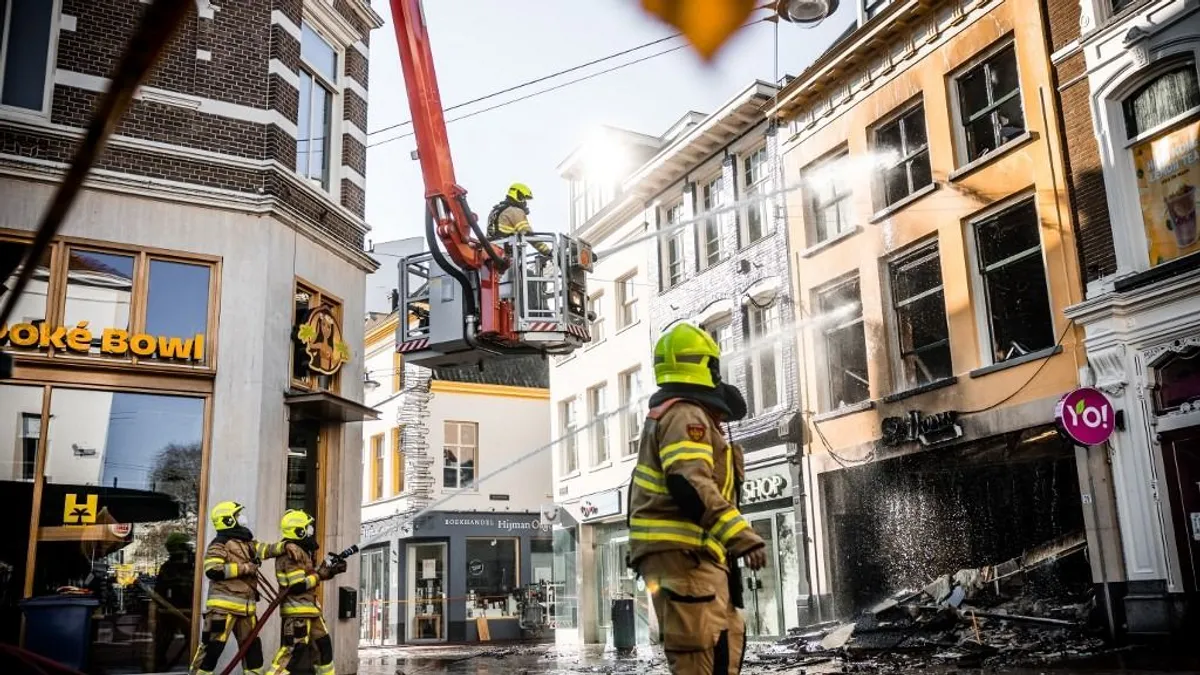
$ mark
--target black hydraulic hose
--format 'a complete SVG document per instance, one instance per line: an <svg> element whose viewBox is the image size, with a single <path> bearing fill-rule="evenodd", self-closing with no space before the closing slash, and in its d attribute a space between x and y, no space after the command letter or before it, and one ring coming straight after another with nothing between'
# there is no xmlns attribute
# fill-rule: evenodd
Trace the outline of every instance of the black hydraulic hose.
<svg viewBox="0 0 1200 675"><path fill-rule="evenodd" d="M509 261L505 260L498 255L479 226L478 221L469 207L467 203L465 195L458 195L457 200L461 209L468 221L469 225L481 244L483 244L489 256L497 268L497 272L509 265Z"/></svg>
<svg viewBox="0 0 1200 675"><path fill-rule="evenodd" d="M478 307L476 303L475 292L467 275L449 260L442 252L436 230L436 220L432 201L427 205L426 222L426 233L431 255L438 266L445 272L457 280L463 290L464 296L464 320L470 315L479 316Z"/></svg>

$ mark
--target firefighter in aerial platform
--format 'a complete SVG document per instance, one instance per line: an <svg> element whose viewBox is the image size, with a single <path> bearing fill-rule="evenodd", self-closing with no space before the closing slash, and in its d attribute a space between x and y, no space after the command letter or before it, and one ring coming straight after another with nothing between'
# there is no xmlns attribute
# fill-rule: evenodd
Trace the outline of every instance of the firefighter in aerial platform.
<svg viewBox="0 0 1200 675"><path fill-rule="evenodd" d="M281 519L281 530L284 546L284 553L276 558L276 576L279 586L287 592L280 608L282 619L280 647L272 661L267 675L290 675L303 651L310 646L316 647L315 675L334 675L332 640L327 630L317 598L319 583L347 571L345 560L340 560L331 567L323 562L318 566L314 559L318 547L315 535L314 519L302 510L288 510Z"/></svg>
<svg viewBox="0 0 1200 675"><path fill-rule="evenodd" d="M490 242L520 234L528 234L533 232L528 220L529 207L527 202L533 198L530 188L522 183L513 183L508 190L505 199L494 206L488 216L487 236ZM533 242L532 245L541 256L529 268L540 275L551 258L552 247L544 242ZM530 296L530 306L534 309L546 309L545 301L540 297L540 290L538 282L529 282L527 286ZM506 272L501 281L501 298L508 298L511 294L510 286L511 272Z"/></svg>
<svg viewBox="0 0 1200 675"><path fill-rule="evenodd" d="M645 581L651 595L662 643L671 672L677 675L734 675L740 671L744 648L745 627L740 610L741 585L737 562L742 558L753 571L766 565L765 543L738 511L743 465L740 448L728 442L720 424L744 418L748 409L739 389L721 381L719 370L720 348L707 333L690 324L680 324L659 338L654 351L655 379L660 388L650 399L650 408L641 436L638 461L632 473L629 499L630 565Z"/></svg>
<svg viewBox="0 0 1200 675"><path fill-rule="evenodd" d="M279 556L284 550L283 542L269 544L256 541L248 526L243 505L232 501L218 503L210 513L216 536L208 545L204 558L204 574L210 581L200 646L194 659L192 672L196 675L212 675L231 634L242 645L256 624L258 571L262 560ZM264 660L260 639L256 636L244 655L243 670L246 675L261 675Z"/></svg>

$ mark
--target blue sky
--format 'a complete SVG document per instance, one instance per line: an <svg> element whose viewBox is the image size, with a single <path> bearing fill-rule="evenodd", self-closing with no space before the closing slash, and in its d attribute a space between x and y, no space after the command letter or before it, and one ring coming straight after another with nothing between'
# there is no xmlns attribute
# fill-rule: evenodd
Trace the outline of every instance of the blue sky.
<svg viewBox="0 0 1200 675"><path fill-rule="evenodd" d="M607 124L657 136L690 109L708 114L755 79L775 80L775 26L766 22L749 27L734 37L711 65L704 64L687 48L559 90L448 125L459 184L466 188L472 208L482 219L514 180L529 184L535 195L530 219L536 230L563 230L567 216L567 185L554 170L594 125ZM637 0L425 0L425 9L444 107L449 106L662 37L675 32L643 12ZM415 139L409 137L368 148L367 217L373 242L423 235L423 187L419 164L410 158ZM410 118L388 0L373 0L372 4L388 23L372 35L369 133ZM806 29L784 23L779 28L778 75L800 73L854 20L855 4L845 1L834 16L815 28ZM449 114L449 118L622 62L616 60ZM623 57L630 60L681 43L678 39ZM412 128L369 135L372 144Z"/></svg>

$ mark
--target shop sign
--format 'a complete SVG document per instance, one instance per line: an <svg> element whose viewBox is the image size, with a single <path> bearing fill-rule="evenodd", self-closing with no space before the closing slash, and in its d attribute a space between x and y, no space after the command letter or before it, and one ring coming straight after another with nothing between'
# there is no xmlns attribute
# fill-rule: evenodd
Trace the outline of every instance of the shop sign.
<svg viewBox="0 0 1200 675"><path fill-rule="evenodd" d="M197 334L190 338L135 333L131 335L127 330L116 328L105 328L100 334L100 354L123 356L131 353L136 356L187 361L202 361L204 357L204 334ZM87 321L81 321L73 327L59 326L53 327L43 322L37 324L21 323L10 326L0 324L0 346L10 345L46 351L52 348L60 352L71 352L85 355L90 353L95 335L91 330Z"/></svg>
<svg viewBox="0 0 1200 675"><path fill-rule="evenodd" d="M532 530L549 531L551 526L537 517L512 518L476 517L467 517L444 517L442 524L446 527L454 528L461 527L475 527L494 528L504 532L523 530Z"/></svg>
<svg viewBox="0 0 1200 675"><path fill-rule="evenodd" d="M1150 265L1155 266L1174 259L1200 251L1200 238L1197 226L1197 200L1200 194L1200 118L1178 129L1136 145L1132 148L1144 228L1146 233Z"/></svg>
<svg viewBox="0 0 1200 675"><path fill-rule="evenodd" d="M476 559L469 560L468 569L469 574L474 577L482 576L485 568L483 561Z"/></svg>
<svg viewBox="0 0 1200 675"><path fill-rule="evenodd" d="M964 433L958 422L958 414L955 410L926 415L919 411L909 411L906 417L890 417L883 420L881 426L883 446L894 446L916 441L925 446L931 446L961 437Z"/></svg>
<svg viewBox="0 0 1200 675"><path fill-rule="evenodd" d="M308 369L319 374L330 376L335 375L346 361L351 360L348 345L343 341L338 321L332 312L325 306L310 311L306 321L298 328L297 337L305 347L305 351L309 358Z"/></svg>
<svg viewBox="0 0 1200 675"><path fill-rule="evenodd" d="M1083 387L1064 395L1057 403L1055 413L1056 422L1069 439L1080 445L1088 446L1101 444L1108 440L1116 429L1116 415L1110 400L1100 391L1091 387Z"/></svg>
<svg viewBox="0 0 1200 675"><path fill-rule="evenodd" d="M580 512L584 522L621 514L622 510L622 502L619 489L615 489L582 498L580 502Z"/></svg>
<svg viewBox="0 0 1200 675"><path fill-rule="evenodd" d="M64 500L63 525L68 526L82 526L96 523L98 508L98 494L84 494L84 499L80 501L80 495L73 493L66 493Z"/></svg>
<svg viewBox="0 0 1200 675"><path fill-rule="evenodd" d="M748 477L743 484L743 503L747 505L787 497L789 478L785 469L781 472L775 472L760 476Z"/></svg>

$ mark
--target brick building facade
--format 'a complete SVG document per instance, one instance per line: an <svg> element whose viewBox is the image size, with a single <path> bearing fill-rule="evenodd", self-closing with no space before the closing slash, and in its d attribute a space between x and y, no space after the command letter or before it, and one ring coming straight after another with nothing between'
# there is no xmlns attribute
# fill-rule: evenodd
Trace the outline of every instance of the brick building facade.
<svg viewBox="0 0 1200 675"><path fill-rule="evenodd" d="M200 635L200 620L172 628L171 609L150 601L135 581L161 577L168 557L193 572L166 601L198 618L206 589L201 556L214 533L207 512L221 500L243 503L253 531L263 540L276 540L283 510L301 507L314 515L322 551L341 550L356 540L360 529L362 421L377 414L362 405L364 284L377 265L361 248L368 228L363 218L369 37L383 23L366 0L198 0L174 41L118 126L45 257L37 262L28 291L18 301L11 326L0 327L0 348L14 356L14 378L0 382L0 410L19 413L0 419L0 493L15 519L30 527L0 547L0 560L13 567L0 601L0 640L16 644L22 634L19 600L89 583L98 603L89 655L92 666L125 672L185 670ZM146 4L144 0L8 0L0 3L0 248L26 247ZM322 589L322 601L335 646L337 672L356 672L357 618L339 618L339 587L357 587L358 564ZM280 641L276 617L262 631L268 660Z"/></svg>

